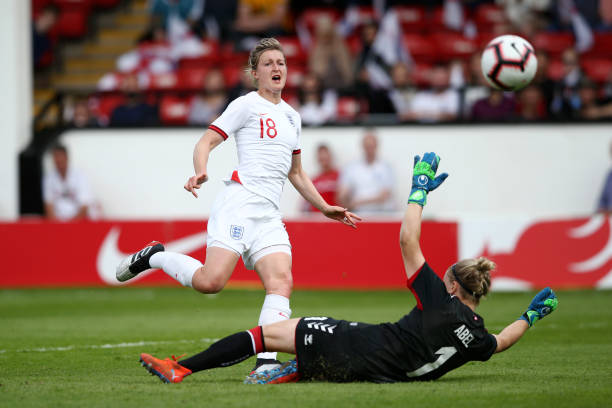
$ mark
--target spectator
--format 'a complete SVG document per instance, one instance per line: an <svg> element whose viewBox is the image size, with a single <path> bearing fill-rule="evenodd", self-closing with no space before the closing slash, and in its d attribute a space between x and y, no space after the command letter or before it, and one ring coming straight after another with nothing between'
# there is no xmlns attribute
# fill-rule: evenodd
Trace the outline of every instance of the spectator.
<svg viewBox="0 0 612 408"><path fill-rule="evenodd" d="M343 39L338 33L332 19L325 15L316 22L315 43L309 54L309 65L310 71L323 80L323 87L328 88L345 88L351 86L353 82L353 65L348 48Z"/></svg>
<svg viewBox="0 0 612 408"><path fill-rule="evenodd" d="M583 76L579 63L578 54L572 47L564 51L562 55L563 72L563 76L555 85L555 89L553 99L551 105L551 111L557 118L564 119L570 119L574 113L578 111L580 107L580 101L578 93L578 86Z"/></svg>
<svg viewBox="0 0 612 408"><path fill-rule="evenodd" d="M464 89L462 102L463 102L461 115L466 118L470 118L472 114L472 108L475 102L482 99L486 99L490 94L491 88L488 84L482 72L481 63L481 53L475 53L470 58L467 71L467 75L465 77Z"/></svg>
<svg viewBox="0 0 612 408"><path fill-rule="evenodd" d="M414 87L410 78L410 73L408 67L403 63L397 63L392 70L392 74L393 88L389 91L388 96L392 103L399 120L404 120L409 113L409 108L416 93L416 88Z"/></svg>
<svg viewBox="0 0 612 408"><path fill-rule="evenodd" d="M91 191L85 175L71 166L69 166L67 149L63 145L57 144L52 149L52 156L54 167L51 172L44 175L43 180L43 194L45 217L50 220L68 221L82 219L88 217L89 209L92 203Z"/></svg>
<svg viewBox="0 0 612 408"><path fill-rule="evenodd" d="M117 106L113 111L111 115L110 122L110 126L143 126L156 124L158 121L156 108L143 101L142 96L139 92L138 79L137 75L133 74L127 76L122 84L122 88L126 98L125 102Z"/></svg>
<svg viewBox="0 0 612 408"><path fill-rule="evenodd" d="M369 21L362 26L361 35L362 49L357 57L355 81L356 92L366 99L370 108L370 113L393 113L394 109L392 104L387 95L387 90L391 88L391 80L388 74L389 67L384 60L379 51L374 45L377 36L378 26L375 21Z"/></svg>
<svg viewBox="0 0 612 408"><path fill-rule="evenodd" d="M551 103L553 99L556 84L555 81L550 78L549 73L549 55L544 51L536 49L535 56L536 54L538 65L536 74L532 82L532 84L538 87L542 92L547 111L547 116L551 116Z"/></svg>
<svg viewBox="0 0 612 408"><path fill-rule="evenodd" d="M32 33L34 66L39 67L43 63L45 56L52 53L53 44L50 32L57 21L59 11L57 7L53 5L47 5L42 10L35 20L33 26Z"/></svg>
<svg viewBox="0 0 612 408"><path fill-rule="evenodd" d="M227 103L227 98L225 92L225 85L222 73L218 69L214 69L208 72L204 81L204 90L196 95L193 99L190 105L190 110L188 118L188 123L194 125L209 125L223 110Z"/></svg>
<svg viewBox="0 0 612 408"><path fill-rule="evenodd" d="M471 119L475 121L508 121L514 118L516 108L514 98L506 95L502 91L492 90L487 98L483 98L475 102L472 108Z"/></svg>
<svg viewBox="0 0 612 408"><path fill-rule="evenodd" d="M240 79L238 83L231 88L228 92L228 96L227 98L229 102L252 91L255 90L252 75L248 72L243 70L240 74Z"/></svg>
<svg viewBox="0 0 612 408"><path fill-rule="evenodd" d="M233 26L237 13L237 1L217 0L206 0L203 16L200 21L199 26L204 29L208 38L215 39L220 42L224 42L229 41L233 30Z"/></svg>
<svg viewBox="0 0 612 408"><path fill-rule="evenodd" d="M194 26L197 21L201 19L204 8L204 0L150 0L150 11L153 21L153 25L163 26L169 32L172 28L169 26L175 22L171 20L176 19L185 23L190 27Z"/></svg>
<svg viewBox="0 0 612 408"><path fill-rule="evenodd" d="M320 144L317 148L317 161L319 165L319 174L312 179L314 186L324 199L331 205L338 205L337 198L337 193L339 173L335 166L332 154L329 148L326 144ZM305 203L308 211L314 212L319 211L309 203Z"/></svg>
<svg viewBox="0 0 612 408"><path fill-rule="evenodd" d="M423 122L442 122L456 120L459 112L459 95L458 91L449 87L450 72L447 66L441 64L436 66L431 70L430 79L431 89L418 92L413 99L408 113L406 118Z"/></svg>
<svg viewBox="0 0 612 408"><path fill-rule="evenodd" d="M306 125L321 125L334 120L337 109L337 96L335 90L329 89L324 91L318 78L313 74L309 74L303 77L302 85L299 91L299 99L300 105L299 112L302 118L302 123Z"/></svg>
<svg viewBox="0 0 612 408"><path fill-rule="evenodd" d="M98 127L98 123L95 117L91 114L88 103L87 99L80 99L75 102L74 106L74 110L72 120L72 125L77 128Z"/></svg>
<svg viewBox="0 0 612 408"><path fill-rule="evenodd" d="M519 118L525 121L533 121L542 120L547 118L547 112L544 97L540 88L534 85L530 85L519 93L518 98L518 114Z"/></svg>
<svg viewBox="0 0 612 408"><path fill-rule="evenodd" d="M273 37L285 35L290 31L290 25L288 13L288 0L271 0L267 1L251 0L239 0L237 12L237 16L234 26L236 37L236 45L238 49L245 50L252 48L254 42L263 37Z"/></svg>
<svg viewBox="0 0 612 408"><path fill-rule="evenodd" d="M597 96L598 89L596 84L587 78L584 78L581 82L579 89L580 107L579 118L587 120L595 120L608 119L612 118L612 99L607 97L601 98Z"/></svg>
<svg viewBox="0 0 612 408"><path fill-rule="evenodd" d="M612 170L610 170L605 180L603 188L599 198L597 209L598 212L610 215L612 212ZM612 143L610 146L610 153L612 156Z"/></svg>
<svg viewBox="0 0 612 408"><path fill-rule="evenodd" d="M348 165L341 173L339 181L339 187L338 200L341 205L353 211L362 212L381 212L394 210L392 191L394 184L393 170L389 164L378 159L377 155L378 145L377 137L373 130L367 130L362 140L362 144L364 151L364 158Z"/></svg>

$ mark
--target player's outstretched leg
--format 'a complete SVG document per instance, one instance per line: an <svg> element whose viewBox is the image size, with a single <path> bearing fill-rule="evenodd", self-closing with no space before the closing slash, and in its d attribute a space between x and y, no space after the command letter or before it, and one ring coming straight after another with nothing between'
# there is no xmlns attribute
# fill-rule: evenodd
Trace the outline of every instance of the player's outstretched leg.
<svg viewBox="0 0 612 408"><path fill-rule="evenodd" d="M252 372L244 381L245 384L277 384L295 382L299 381L300 377L297 366L296 359L285 362L279 367L261 372Z"/></svg>
<svg viewBox="0 0 612 408"><path fill-rule="evenodd" d="M140 273L148 269L152 269L149 262L152 255L156 253L164 251L164 246L160 243L156 241L152 241L139 251L126 257L118 266L116 272L116 277L118 281L123 282L133 278Z"/></svg>
<svg viewBox="0 0 612 408"><path fill-rule="evenodd" d="M173 359L168 358L161 360L145 353L140 354L140 361L142 366L153 375L157 375L164 383L178 383L182 381L184 377L191 375L192 371L180 365L173 356Z"/></svg>

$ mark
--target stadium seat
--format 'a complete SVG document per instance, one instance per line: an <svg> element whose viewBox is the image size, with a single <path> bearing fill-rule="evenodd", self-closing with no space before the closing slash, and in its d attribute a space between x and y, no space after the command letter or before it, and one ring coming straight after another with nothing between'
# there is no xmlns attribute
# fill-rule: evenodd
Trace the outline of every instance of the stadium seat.
<svg viewBox="0 0 612 408"><path fill-rule="evenodd" d="M286 87L293 88L299 88L301 85L303 77L305 73L305 70L303 66L291 66L288 70L287 76Z"/></svg>
<svg viewBox="0 0 612 408"><path fill-rule="evenodd" d="M206 75L208 73L209 69L205 67L189 67L187 68L180 68L177 72L178 81L177 85L179 89L186 90L201 90L203 86Z"/></svg>
<svg viewBox="0 0 612 408"><path fill-rule="evenodd" d="M479 48L476 40L467 39L462 34L451 32L440 32L442 33L432 34L432 39L436 45L438 56L438 60L448 61L452 59L461 59L468 58L474 53L478 52Z"/></svg>
<svg viewBox="0 0 612 408"><path fill-rule="evenodd" d="M574 47L574 38L572 34L565 32L541 32L536 34L531 44L538 50L546 51L548 53L552 55L558 55L568 48Z"/></svg>
<svg viewBox="0 0 612 408"><path fill-rule="evenodd" d="M612 33L595 33L595 41L592 48L582 55L586 57L611 58L612 56Z"/></svg>
<svg viewBox="0 0 612 408"><path fill-rule="evenodd" d="M479 31L487 31L491 30L493 26L507 22L506 14L504 10L498 6L493 4L480 4L474 13L474 21Z"/></svg>
<svg viewBox="0 0 612 408"><path fill-rule="evenodd" d="M112 8L118 5L121 1L122 0L93 0L93 4L95 7L107 9Z"/></svg>
<svg viewBox="0 0 612 408"><path fill-rule="evenodd" d="M356 28L358 28L362 25L370 21L377 20L376 16L376 12L372 6L357 6L355 8L357 17L357 21Z"/></svg>
<svg viewBox="0 0 612 408"><path fill-rule="evenodd" d="M551 79L555 81L560 80L563 76L563 64L561 60L559 59L551 59L549 62L546 75Z"/></svg>
<svg viewBox="0 0 612 408"><path fill-rule="evenodd" d="M439 53L436 49L436 43L428 36L410 33L405 33L402 38L404 46L415 60L426 61L433 61L438 59Z"/></svg>
<svg viewBox="0 0 612 408"><path fill-rule="evenodd" d="M412 69L410 74L411 80L416 86L421 87L425 87L429 85L429 74L433 65L426 63L419 63L417 62Z"/></svg>
<svg viewBox="0 0 612 408"><path fill-rule="evenodd" d="M364 106L365 102L361 101L355 97L349 96L342 96L338 98L337 107L336 120L339 122L350 122L354 121L363 113L367 112L367 108Z"/></svg>
<svg viewBox="0 0 612 408"><path fill-rule="evenodd" d="M218 42L209 40L203 42L204 53L200 56L191 58L182 58L179 62L180 67L185 68L189 67L192 68L199 68L203 66L209 66L221 62L220 48Z"/></svg>
<svg viewBox="0 0 612 408"><path fill-rule="evenodd" d="M436 33L444 31L454 31L447 27L444 23L444 11L442 6L435 8L430 14L427 22L427 26L432 33Z"/></svg>
<svg viewBox="0 0 612 408"><path fill-rule="evenodd" d="M148 89L153 90L173 90L178 88L179 84L178 75L174 72L167 72L169 73L155 74L150 75L149 85Z"/></svg>
<svg viewBox="0 0 612 408"><path fill-rule="evenodd" d="M608 58L607 59L599 58L591 58L589 59L582 59L581 65L586 75L592 80L596 82L602 83L607 81L612 73L612 59Z"/></svg>
<svg viewBox="0 0 612 408"><path fill-rule="evenodd" d="M306 54L303 50L301 45L297 37L277 37L283 48L286 59L288 64L292 65L297 64L303 64L306 60Z"/></svg>
<svg viewBox="0 0 612 408"><path fill-rule="evenodd" d="M242 65L225 65L222 69L226 87L232 87L237 84L240 80L240 78L244 69L244 64Z"/></svg>
<svg viewBox="0 0 612 408"><path fill-rule="evenodd" d="M185 98L172 95L166 95L161 98L161 100L159 109L161 122L167 125L183 125L187 124L191 103L191 97L187 97Z"/></svg>
<svg viewBox="0 0 612 408"><path fill-rule="evenodd" d="M395 10L397 14L399 22L404 32L419 32L423 30L426 26L425 11L423 7L417 6L396 6Z"/></svg>
<svg viewBox="0 0 612 408"><path fill-rule="evenodd" d="M89 104L92 114L98 118L102 124L106 124L110 121L110 117L114 109L125 101L124 95L120 93L110 93L106 94L95 95L90 97Z"/></svg>
<svg viewBox="0 0 612 408"><path fill-rule="evenodd" d="M79 38L83 36L87 33L87 20L88 14L81 10L71 10L61 9L56 26L58 27L58 33L61 37L68 38Z"/></svg>

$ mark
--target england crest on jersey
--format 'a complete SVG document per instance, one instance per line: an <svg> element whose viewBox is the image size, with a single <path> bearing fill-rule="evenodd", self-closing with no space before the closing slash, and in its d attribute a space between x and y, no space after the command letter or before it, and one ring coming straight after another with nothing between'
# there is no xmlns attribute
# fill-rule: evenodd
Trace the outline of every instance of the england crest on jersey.
<svg viewBox="0 0 612 408"><path fill-rule="evenodd" d="M230 230L230 235L232 239L239 240L243 237L244 227L242 226L235 225L231 225Z"/></svg>
<svg viewBox="0 0 612 408"><path fill-rule="evenodd" d="M292 115L286 112L287 113L285 113L288 120L293 127L296 128L296 125L292 116Z"/></svg>

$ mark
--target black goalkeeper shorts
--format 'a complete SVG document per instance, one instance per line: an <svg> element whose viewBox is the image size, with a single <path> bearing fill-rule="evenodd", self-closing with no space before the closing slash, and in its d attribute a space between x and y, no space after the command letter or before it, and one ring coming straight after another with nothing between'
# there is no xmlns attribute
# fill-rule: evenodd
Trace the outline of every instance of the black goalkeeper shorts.
<svg viewBox="0 0 612 408"><path fill-rule="evenodd" d="M295 339L296 355L300 374L302 379L339 382L361 381L365 379L359 374L363 371L359 368L360 356L356 355L352 346L355 341L359 341L361 329L372 325L364 323L339 320L328 317L305 317L300 320L296 328Z"/></svg>

